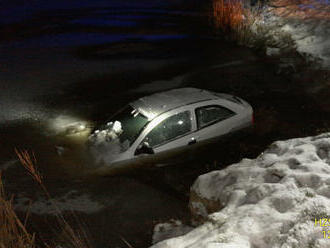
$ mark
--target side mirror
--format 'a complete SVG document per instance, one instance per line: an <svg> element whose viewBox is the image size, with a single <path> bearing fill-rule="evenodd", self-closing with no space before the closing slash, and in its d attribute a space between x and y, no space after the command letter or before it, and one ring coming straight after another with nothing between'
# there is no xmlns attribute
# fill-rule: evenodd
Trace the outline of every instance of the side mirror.
<svg viewBox="0 0 330 248"><path fill-rule="evenodd" d="M154 154L154 151L147 142L144 142L136 149L135 154L135 155L146 154Z"/></svg>

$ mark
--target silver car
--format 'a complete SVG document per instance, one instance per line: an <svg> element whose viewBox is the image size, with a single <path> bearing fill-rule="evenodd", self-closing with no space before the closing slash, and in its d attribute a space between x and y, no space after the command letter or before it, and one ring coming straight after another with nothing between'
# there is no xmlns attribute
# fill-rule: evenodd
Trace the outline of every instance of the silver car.
<svg viewBox="0 0 330 248"><path fill-rule="evenodd" d="M147 96L130 103L117 113L112 116L103 126L99 127L90 135L88 143L89 149L97 162L113 169L118 169L122 168L124 164L136 165L164 157L181 153L185 150L198 145L223 136L243 129L253 124L253 109L247 102L235 96L194 88L179 88Z"/></svg>

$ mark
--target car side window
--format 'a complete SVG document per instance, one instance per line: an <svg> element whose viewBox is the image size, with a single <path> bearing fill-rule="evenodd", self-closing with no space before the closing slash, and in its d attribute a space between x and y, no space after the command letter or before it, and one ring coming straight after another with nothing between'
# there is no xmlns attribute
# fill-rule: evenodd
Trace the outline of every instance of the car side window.
<svg viewBox="0 0 330 248"><path fill-rule="evenodd" d="M236 114L234 112L224 107L217 105L210 105L212 106L207 106L198 108L194 111L196 112L197 124L198 129L200 129L207 126L223 120L227 119L231 117Z"/></svg>
<svg viewBox="0 0 330 248"><path fill-rule="evenodd" d="M192 130L191 115L190 111L185 111L171 116L167 118L160 123L155 127L152 130L145 138L142 142L146 142L152 147L159 145L188 133Z"/></svg>

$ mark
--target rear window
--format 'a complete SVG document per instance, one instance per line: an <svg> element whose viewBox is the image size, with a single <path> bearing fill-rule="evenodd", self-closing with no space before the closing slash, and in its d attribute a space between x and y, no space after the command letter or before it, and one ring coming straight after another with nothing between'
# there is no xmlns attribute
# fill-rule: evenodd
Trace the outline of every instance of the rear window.
<svg viewBox="0 0 330 248"><path fill-rule="evenodd" d="M212 106L207 106L198 108L195 110L197 119L197 125L198 129L211 125L218 122L229 118L235 115L236 114L232 111L224 107L217 105L210 105Z"/></svg>

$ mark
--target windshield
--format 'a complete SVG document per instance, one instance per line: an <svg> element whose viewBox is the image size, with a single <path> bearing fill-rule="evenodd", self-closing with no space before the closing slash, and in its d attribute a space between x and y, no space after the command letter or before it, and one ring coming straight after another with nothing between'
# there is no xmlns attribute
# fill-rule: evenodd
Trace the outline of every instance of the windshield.
<svg viewBox="0 0 330 248"><path fill-rule="evenodd" d="M120 142L123 143L128 141L130 146L133 143L147 123L148 123L148 119L132 107L128 105L121 111L112 117L108 120L107 124L111 123L115 123L116 121L120 123L122 131L119 136Z"/></svg>
<svg viewBox="0 0 330 248"><path fill-rule="evenodd" d="M133 143L146 125L149 122L148 119L132 107L129 105L117 113L108 120L107 120L106 124L100 127L93 133L91 138L97 143L101 142L110 142L116 140L120 142L121 148L121 152L126 151Z"/></svg>

